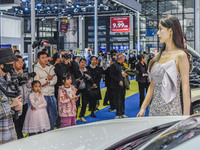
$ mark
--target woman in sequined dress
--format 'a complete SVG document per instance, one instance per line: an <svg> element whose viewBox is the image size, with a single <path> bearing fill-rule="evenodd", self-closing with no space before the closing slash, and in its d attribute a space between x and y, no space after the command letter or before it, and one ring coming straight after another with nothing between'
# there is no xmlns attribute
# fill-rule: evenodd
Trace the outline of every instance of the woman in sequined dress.
<svg viewBox="0 0 200 150"><path fill-rule="evenodd" d="M146 96L142 106L138 114L137 113L137 117L144 117L146 108L150 102L149 110L149 116L165 116L186 115L190 115L190 101L189 72L190 68L189 64L190 54L184 49L183 40L183 35L179 21L176 17L171 15L168 15L160 19L159 24L159 28L157 34L160 41L163 45L160 52L150 61L149 68L149 78L151 82ZM180 95L180 83L182 83L183 99L183 113L181 109Z"/></svg>

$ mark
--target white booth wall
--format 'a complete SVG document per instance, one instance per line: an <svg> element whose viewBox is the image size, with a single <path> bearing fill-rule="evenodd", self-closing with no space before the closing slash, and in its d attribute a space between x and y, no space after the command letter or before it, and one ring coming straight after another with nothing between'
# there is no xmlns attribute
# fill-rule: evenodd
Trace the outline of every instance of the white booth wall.
<svg viewBox="0 0 200 150"><path fill-rule="evenodd" d="M16 45L22 54L24 53L24 34L23 36L24 30L24 19L19 17L5 15L1 15L0 19L1 19L0 23L1 29L1 41L0 43L3 44L11 44L12 46Z"/></svg>

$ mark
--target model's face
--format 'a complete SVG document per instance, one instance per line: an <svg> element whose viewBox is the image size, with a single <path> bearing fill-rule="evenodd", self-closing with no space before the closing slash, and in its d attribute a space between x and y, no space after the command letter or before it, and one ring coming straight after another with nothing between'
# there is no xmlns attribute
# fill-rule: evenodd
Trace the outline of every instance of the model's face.
<svg viewBox="0 0 200 150"><path fill-rule="evenodd" d="M48 63L47 55L45 53L44 55L40 55L40 56L38 60L40 64L45 65Z"/></svg>
<svg viewBox="0 0 200 150"><path fill-rule="evenodd" d="M160 43L165 43L170 40L171 40L172 36L171 31L171 29L169 29L163 26L159 23L159 28L157 33Z"/></svg>
<svg viewBox="0 0 200 150"><path fill-rule="evenodd" d="M40 83L37 83L33 85L33 88L32 86L33 91L38 93L39 92L41 87Z"/></svg>
<svg viewBox="0 0 200 150"><path fill-rule="evenodd" d="M22 58L18 58L18 62L17 60L14 64L14 66L17 70L21 70L23 67L23 65L24 63Z"/></svg>

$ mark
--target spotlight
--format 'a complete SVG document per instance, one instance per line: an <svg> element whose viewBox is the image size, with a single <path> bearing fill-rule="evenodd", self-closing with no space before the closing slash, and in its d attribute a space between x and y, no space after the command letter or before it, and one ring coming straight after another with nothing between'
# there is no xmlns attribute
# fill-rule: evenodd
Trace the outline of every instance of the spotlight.
<svg viewBox="0 0 200 150"><path fill-rule="evenodd" d="M74 5L71 5L71 8L74 8Z"/></svg>
<svg viewBox="0 0 200 150"><path fill-rule="evenodd" d="M104 10L108 11L109 9L109 7L108 6L104 6Z"/></svg>
<svg viewBox="0 0 200 150"><path fill-rule="evenodd" d="M86 12L86 7L84 7L82 8L81 9L82 12Z"/></svg>
<svg viewBox="0 0 200 150"><path fill-rule="evenodd" d="M66 5L66 9L70 8L68 7L70 6Z"/></svg>
<svg viewBox="0 0 200 150"><path fill-rule="evenodd" d="M62 9L62 12L65 13L67 11L64 9Z"/></svg>
<svg viewBox="0 0 200 150"><path fill-rule="evenodd" d="M59 18L57 17L53 20L58 21L59 21Z"/></svg>
<svg viewBox="0 0 200 150"><path fill-rule="evenodd" d="M77 13L78 11L78 9L76 7L74 10L74 13Z"/></svg>
<svg viewBox="0 0 200 150"><path fill-rule="evenodd" d="M23 10L20 10L19 12L22 16L23 14Z"/></svg>
<svg viewBox="0 0 200 150"><path fill-rule="evenodd" d="M57 10L59 8L56 6L54 6L54 9Z"/></svg>
<svg viewBox="0 0 200 150"><path fill-rule="evenodd" d="M44 16L41 20L42 22L46 21L46 18Z"/></svg>
<svg viewBox="0 0 200 150"><path fill-rule="evenodd" d="M20 9L17 8L14 8L14 9L16 12Z"/></svg>
<svg viewBox="0 0 200 150"><path fill-rule="evenodd" d="M88 4L88 7L92 7L92 5L90 4Z"/></svg>
<svg viewBox="0 0 200 150"><path fill-rule="evenodd" d="M48 7L45 9L50 10L51 9L50 6L46 6Z"/></svg>
<svg viewBox="0 0 200 150"><path fill-rule="evenodd" d="M77 3L76 8L80 8L80 5L78 4Z"/></svg>
<svg viewBox="0 0 200 150"><path fill-rule="evenodd" d="M29 11L29 9L30 8L26 7L25 6L24 11L28 12L26 11Z"/></svg>
<svg viewBox="0 0 200 150"><path fill-rule="evenodd" d="M70 7L72 4L72 0L66 0L66 2Z"/></svg>
<svg viewBox="0 0 200 150"><path fill-rule="evenodd" d="M71 19L71 15L69 14L68 13L67 19L70 20Z"/></svg>
<svg viewBox="0 0 200 150"><path fill-rule="evenodd" d="M21 1L25 3L26 1L27 0L23 0Z"/></svg>
<svg viewBox="0 0 200 150"><path fill-rule="evenodd" d="M38 2L37 7L41 7L42 5L43 4L39 3Z"/></svg>

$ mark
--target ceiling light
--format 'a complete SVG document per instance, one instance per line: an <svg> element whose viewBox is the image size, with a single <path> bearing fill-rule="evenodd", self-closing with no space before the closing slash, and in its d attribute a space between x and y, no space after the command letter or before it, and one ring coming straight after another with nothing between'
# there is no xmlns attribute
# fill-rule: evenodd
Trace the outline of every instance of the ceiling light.
<svg viewBox="0 0 200 150"><path fill-rule="evenodd" d="M46 21L46 18L44 16L41 20L42 22Z"/></svg>
<svg viewBox="0 0 200 150"><path fill-rule="evenodd" d="M59 18L57 17L53 20L58 21L59 21Z"/></svg>
<svg viewBox="0 0 200 150"><path fill-rule="evenodd" d="M81 11L86 12L86 7L82 7L84 8L81 8Z"/></svg>
<svg viewBox="0 0 200 150"><path fill-rule="evenodd" d="M74 13L77 13L78 11L78 9L76 7L74 10Z"/></svg>
<svg viewBox="0 0 200 150"><path fill-rule="evenodd" d="M108 11L109 9L109 7L108 6L104 6L104 10Z"/></svg>

